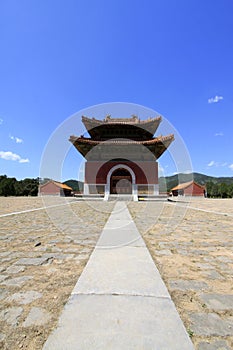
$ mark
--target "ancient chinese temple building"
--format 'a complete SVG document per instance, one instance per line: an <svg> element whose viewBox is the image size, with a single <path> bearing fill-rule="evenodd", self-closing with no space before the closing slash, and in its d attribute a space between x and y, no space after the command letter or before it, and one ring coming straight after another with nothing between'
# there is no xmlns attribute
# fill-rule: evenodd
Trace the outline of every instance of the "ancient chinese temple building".
<svg viewBox="0 0 233 350"><path fill-rule="evenodd" d="M174 139L174 135L153 137L162 119L161 117L151 118L144 120L140 120L136 115L129 118L112 118L109 116L102 120L98 120L94 118L88 118L83 116L82 121L90 137L78 136L70 136L70 141L86 160L85 167L84 195L100 193L98 194L103 194L106 201L110 194L131 194L136 201L138 197L138 194L159 195L158 174L158 165L157 160L166 150Z"/></svg>

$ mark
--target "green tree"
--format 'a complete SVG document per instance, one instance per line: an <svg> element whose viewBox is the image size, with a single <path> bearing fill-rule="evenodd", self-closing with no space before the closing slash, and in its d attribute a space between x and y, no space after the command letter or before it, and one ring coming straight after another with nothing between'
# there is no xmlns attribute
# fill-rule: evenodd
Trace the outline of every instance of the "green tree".
<svg viewBox="0 0 233 350"><path fill-rule="evenodd" d="M15 194L15 188L14 186L16 181L18 181L14 178L7 178L7 176L3 176L2 178L1 176L0 187L0 195L3 196L14 196Z"/></svg>
<svg viewBox="0 0 233 350"><path fill-rule="evenodd" d="M30 196L37 196L38 192L39 180L39 178L35 179L26 178L26 179L18 181L14 178L9 178L8 179L6 175L1 175L0 178L0 196Z"/></svg>
<svg viewBox="0 0 233 350"><path fill-rule="evenodd" d="M228 196L229 198L233 198L233 184L232 184L228 186Z"/></svg>
<svg viewBox="0 0 233 350"><path fill-rule="evenodd" d="M214 186L213 182L210 181L206 183L207 196L210 198L213 196L213 192L212 194L213 190L213 184Z"/></svg>
<svg viewBox="0 0 233 350"><path fill-rule="evenodd" d="M220 183L219 186L219 194L221 198L227 198L228 196L228 186L224 183Z"/></svg>

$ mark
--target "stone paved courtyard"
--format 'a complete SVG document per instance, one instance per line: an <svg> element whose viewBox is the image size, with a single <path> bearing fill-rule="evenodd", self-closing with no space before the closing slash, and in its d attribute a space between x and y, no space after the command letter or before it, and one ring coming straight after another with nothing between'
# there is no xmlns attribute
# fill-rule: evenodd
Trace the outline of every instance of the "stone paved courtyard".
<svg viewBox="0 0 233 350"><path fill-rule="evenodd" d="M0 215L26 210L29 212L0 217L0 237L1 241L0 258L0 298L1 302L0 317L0 349L41 349L44 342L57 323L58 317L87 261L113 207L114 202L79 202L73 199L49 198L44 204L42 198L10 198L0 198ZM181 317L197 350L233 349L233 284L232 280L233 270L233 200L224 200L194 199L191 203L149 202L130 202L128 206L138 228L141 233L164 280ZM51 207L46 210L29 211L34 208L40 208L45 205Z"/></svg>
<svg viewBox="0 0 233 350"><path fill-rule="evenodd" d="M18 349L42 349L43 344L52 330L56 325L58 318L69 296L91 253L111 211L113 203L98 202L98 209L95 203L78 202L70 200L70 204L65 202L63 198L51 198L46 201L45 205L56 206L43 210L33 211L5 217L0 217L0 237L1 241L0 258L0 298L1 302L0 317L0 348L9 350ZM1 214L43 207L44 203L41 198L4 198L0 197Z"/></svg>
<svg viewBox="0 0 233 350"><path fill-rule="evenodd" d="M169 203L165 204L157 202L130 203L129 207L137 225L165 282L180 315L197 350L229 350L233 348L233 200L193 199L191 203ZM203 210L196 210L192 208L199 208ZM204 211L213 211L214 213Z"/></svg>

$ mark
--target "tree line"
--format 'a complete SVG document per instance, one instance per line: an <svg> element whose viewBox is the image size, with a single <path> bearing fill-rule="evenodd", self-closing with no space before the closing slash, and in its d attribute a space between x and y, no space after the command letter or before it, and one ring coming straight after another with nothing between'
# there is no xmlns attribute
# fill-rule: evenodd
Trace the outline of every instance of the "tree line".
<svg viewBox="0 0 233 350"><path fill-rule="evenodd" d="M23 180L19 180L19 181L15 178L10 178L5 175L0 175L0 196L37 196L38 192L39 180L39 178L33 179L35 178L26 178Z"/></svg>
<svg viewBox="0 0 233 350"><path fill-rule="evenodd" d="M215 183L211 181L206 183L207 197L210 198L233 198L233 184L219 183Z"/></svg>
<svg viewBox="0 0 233 350"><path fill-rule="evenodd" d="M32 178L26 178L23 180L18 180L15 178L10 178L5 175L0 175L0 196L38 196L38 189L39 183L43 183L48 181L50 179L46 179ZM207 197L210 198L233 198L233 184L217 183L210 181L206 183Z"/></svg>

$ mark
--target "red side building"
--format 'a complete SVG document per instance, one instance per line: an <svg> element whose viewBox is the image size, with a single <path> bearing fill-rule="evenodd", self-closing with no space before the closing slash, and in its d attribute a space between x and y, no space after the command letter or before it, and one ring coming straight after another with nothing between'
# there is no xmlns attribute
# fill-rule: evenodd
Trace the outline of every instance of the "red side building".
<svg viewBox="0 0 233 350"><path fill-rule="evenodd" d="M192 196L205 196L206 194L206 187L199 184L193 181L188 182L184 183L183 183L171 189L171 192L173 196L183 195Z"/></svg>
<svg viewBox="0 0 233 350"><path fill-rule="evenodd" d="M39 186L38 196L48 195L63 196L70 196L72 191L72 188L65 184L55 181L51 180L47 182L46 183Z"/></svg>
<svg viewBox="0 0 233 350"><path fill-rule="evenodd" d="M132 194L134 199L137 200L138 194L143 193L155 195L159 195L158 174L158 165L157 160L165 151L174 139L174 135L153 137L162 119L161 117L151 118L141 121L136 115L131 118L112 118L108 116L103 120L98 120L94 118L88 118L83 116L82 121L91 137L78 136L70 136L70 141L75 147L86 159L85 168L84 195L95 194L104 194L104 199L107 200L110 194Z"/></svg>

